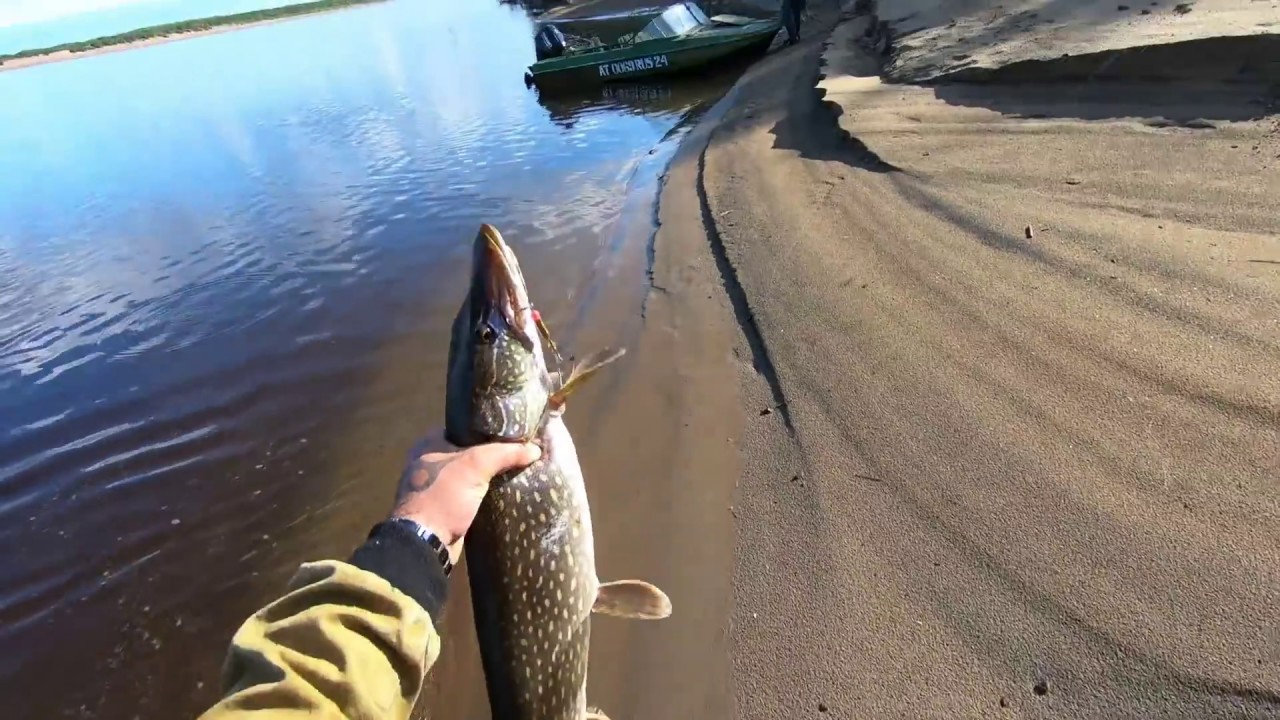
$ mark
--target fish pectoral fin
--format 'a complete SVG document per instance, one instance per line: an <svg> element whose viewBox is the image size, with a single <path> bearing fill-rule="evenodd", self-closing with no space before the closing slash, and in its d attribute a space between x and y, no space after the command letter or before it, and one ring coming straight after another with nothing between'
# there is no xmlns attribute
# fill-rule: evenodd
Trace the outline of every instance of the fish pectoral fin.
<svg viewBox="0 0 1280 720"><path fill-rule="evenodd" d="M584 720L611 720L599 708L588 708L584 716Z"/></svg>
<svg viewBox="0 0 1280 720"><path fill-rule="evenodd" d="M625 349L606 349L593 354L575 365L566 377L562 375L562 384L550 394L548 408L557 409L564 404L568 396L603 367L625 355Z"/></svg>
<svg viewBox="0 0 1280 720"><path fill-rule="evenodd" d="M623 618L651 620L667 618L672 613L672 605L667 595L657 587L649 583L637 580L621 580L600 585L591 612Z"/></svg>

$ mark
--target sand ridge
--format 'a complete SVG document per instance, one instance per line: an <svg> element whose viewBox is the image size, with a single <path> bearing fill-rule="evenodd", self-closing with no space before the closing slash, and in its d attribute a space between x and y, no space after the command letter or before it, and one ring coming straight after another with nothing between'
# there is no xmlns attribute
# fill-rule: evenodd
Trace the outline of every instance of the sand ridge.
<svg viewBox="0 0 1280 720"><path fill-rule="evenodd" d="M855 72L820 65L826 45L812 38L751 68L700 156L693 188L669 181L663 195L695 193L726 305L736 321L742 464L735 501L734 610L731 633L735 707L740 717L1280 717L1280 640L1274 620L1280 599L1280 285L1273 116L1268 96L1240 87L1193 102L1176 87L1133 86L1107 103L1095 87L922 87L885 84L865 55L850 52ZM666 234L657 246L658 258L690 248ZM833 4L812 3L817 27L835 18Z"/></svg>
<svg viewBox="0 0 1280 720"><path fill-rule="evenodd" d="M892 57L885 67L885 76L897 82L915 82L946 77L958 72L995 69L1030 61L1052 61L1081 56L1104 56L1098 66L1104 70L1118 55L1135 54L1148 70L1188 72L1210 59L1205 52L1182 57L1185 61L1171 68L1156 51L1164 45L1204 42L1228 38L1241 41L1233 44L1207 43L1226 48L1236 55L1244 44L1267 40L1265 54L1256 59L1273 78L1279 73L1276 39L1280 33L1280 4L1273 0L1005 0L961 0L953 3L934 0L882 0L869 4L880 23L892 34ZM1043 81L1045 69L1041 68L1038 80Z"/></svg>

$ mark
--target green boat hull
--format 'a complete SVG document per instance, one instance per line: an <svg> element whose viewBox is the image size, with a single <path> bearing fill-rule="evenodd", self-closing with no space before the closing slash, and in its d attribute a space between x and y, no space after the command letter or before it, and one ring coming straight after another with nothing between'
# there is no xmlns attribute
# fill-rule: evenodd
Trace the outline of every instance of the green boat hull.
<svg viewBox="0 0 1280 720"><path fill-rule="evenodd" d="M633 81L674 75L703 69L717 63L751 54L764 54L781 28L781 20L760 20L744 26L724 28L687 37L655 39L616 49L577 54L540 61L529 67L529 80L540 89L548 90L586 87L617 81Z"/></svg>

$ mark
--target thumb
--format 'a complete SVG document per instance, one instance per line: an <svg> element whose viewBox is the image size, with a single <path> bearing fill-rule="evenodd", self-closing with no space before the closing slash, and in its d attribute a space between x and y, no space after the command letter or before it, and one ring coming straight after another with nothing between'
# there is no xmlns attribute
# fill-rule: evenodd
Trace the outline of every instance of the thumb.
<svg viewBox="0 0 1280 720"><path fill-rule="evenodd" d="M526 467L540 458L543 453L539 447L530 443L491 443L470 448L465 453L474 470L483 475L486 481L505 471Z"/></svg>

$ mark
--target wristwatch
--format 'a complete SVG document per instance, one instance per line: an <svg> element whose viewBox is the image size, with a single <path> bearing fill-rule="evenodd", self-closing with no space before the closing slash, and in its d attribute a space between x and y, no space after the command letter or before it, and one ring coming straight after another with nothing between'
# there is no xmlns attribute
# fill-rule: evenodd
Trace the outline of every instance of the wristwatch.
<svg viewBox="0 0 1280 720"><path fill-rule="evenodd" d="M408 529L429 546L440 562L446 578L451 574L453 567L448 548L436 533L429 528L407 517L396 517L387 521L388 524L400 525Z"/></svg>

